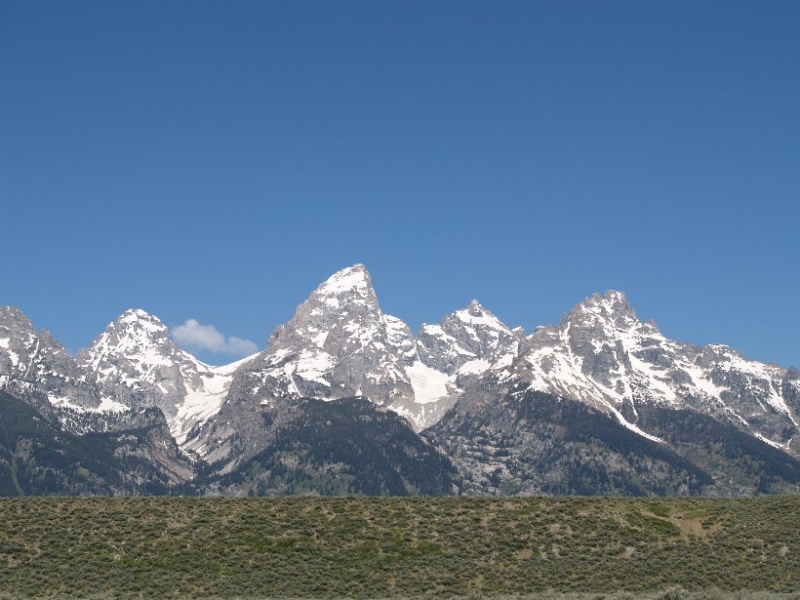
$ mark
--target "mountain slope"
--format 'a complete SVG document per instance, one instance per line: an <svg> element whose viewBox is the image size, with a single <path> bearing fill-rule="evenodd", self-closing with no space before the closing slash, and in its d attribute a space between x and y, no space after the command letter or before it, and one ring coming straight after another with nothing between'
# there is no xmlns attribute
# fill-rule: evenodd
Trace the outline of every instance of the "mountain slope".
<svg viewBox="0 0 800 600"><path fill-rule="evenodd" d="M276 329L263 352L224 367L210 367L177 347L161 320L141 310L129 310L113 322L75 360L45 331L36 332L29 320L14 307L0 308L0 389L27 403L43 421L86 442L95 438L117 455L139 458L173 485L199 474L193 490L232 493L299 493L305 481L315 481L313 492L349 489L353 493L443 493L454 480L435 491L423 491L418 468L433 470L431 481L442 481L441 464L425 460L427 444L401 421L438 443L456 463L467 493L745 494L792 491L797 487L795 461L799 455L800 372L748 360L724 345L699 347L667 339L652 322L642 323L622 292L598 293L575 306L558 324L538 328L531 336L510 328L475 300L436 323L422 325L415 337L406 322L382 312L368 271L360 264L335 273L312 292L290 320ZM355 397L370 403L355 411L342 399ZM380 449L379 440L403 438L402 443ZM381 459L371 463L356 458L362 452ZM322 455L339 466L318 467ZM372 483L362 468L381 473ZM286 479L289 464L304 466Z"/></svg>
<svg viewBox="0 0 800 600"><path fill-rule="evenodd" d="M257 373L262 382L256 394L266 399L292 397L336 398L363 395L383 404L389 404L395 399L412 397L413 391L404 368L404 357L395 351L404 341L397 336L403 325L397 319L383 315L378 304L369 274L361 264L335 274L315 290L297 309L293 318L277 328L270 338L267 348L250 367L251 377Z"/></svg>
<svg viewBox="0 0 800 600"><path fill-rule="evenodd" d="M29 396L29 401L33 401L43 393L53 405L90 409L100 407L101 400L93 386L87 382L85 374L63 346L44 330L37 334L30 320L18 309L4 305L0 310L0 388L13 389L17 394Z"/></svg>
<svg viewBox="0 0 800 600"><path fill-rule="evenodd" d="M288 402L305 398L329 400L358 396L368 397L371 401L383 406L414 401L414 390L405 366L416 355L408 327L398 319L382 314L366 268L359 264L336 273L316 288L298 308L290 321L278 327L270 338L267 349L242 366L235 372L218 419L197 431L197 446L204 457L211 462L226 462L223 471L252 456L271 443L273 421L282 419Z"/></svg>
<svg viewBox="0 0 800 600"><path fill-rule="evenodd" d="M296 495L300 494L396 496L453 494L457 489L457 474L450 462L416 434L403 419L363 398L352 398L326 402L305 398L292 405L293 419L278 428L269 445L230 474L212 481L212 487L226 493L257 495Z"/></svg>
<svg viewBox="0 0 800 600"><path fill-rule="evenodd" d="M456 401L467 386L479 380L483 375L512 364L526 343L522 329L511 330L489 311L474 300L464 309L458 310L442 319L438 325L423 324L417 334L415 359L405 367L414 389L414 402L396 402L389 407L409 419L419 431L435 424Z"/></svg>
<svg viewBox="0 0 800 600"><path fill-rule="evenodd" d="M582 402L522 388L514 390L499 398L496 393L469 393L437 424L424 433L453 460L464 479L463 487L466 494L671 495L752 495L759 493L800 491L800 461L729 424L692 411L648 408L642 424L664 438L659 442L640 435L623 425L614 417Z"/></svg>
<svg viewBox="0 0 800 600"><path fill-rule="evenodd" d="M113 322L78 356L78 364L107 402L115 402L127 408L157 407L165 414L172 435L178 443L191 450L191 443L187 443L190 431L200 426L219 411L234 372L240 362L226 367L213 367L206 365L178 348L170 336L168 328L156 317L141 310L129 310Z"/></svg>
<svg viewBox="0 0 800 600"><path fill-rule="evenodd" d="M368 271L359 264L336 273L316 288L298 308L290 321L278 327L271 337L267 349L237 369L216 421L200 428L195 436L198 453L211 462L231 460L222 469L233 469L233 464L250 457L271 441L269 427L264 425L264 414L279 412L284 401L309 397L326 400L362 396L403 416L418 430L436 422L457 399L467 383L475 381L495 365L512 363L525 340L521 331L512 331L474 300L467 308L444 318L440 325L423 325L417 340L404 322L381 311Z"/></svg>
<svg viewBox="0 0 800 600"><path fill-rule="evenodd" d="M719 345L697 347L667 339L652 322L641 323L622 293L611 291L602 296L595 295L574 307L558 325L539 328L529 339L529 348L511 368L497 374L505 381L511 383L525 382L530 389L545 391L578 400L615 416L622 424L643 435L648 435L637 425L640 407L659 406L676 410L686 408L735 424L775 446L796 454L800 448L797 405L798 381L792 371L746 359L728 347Z"/></svg>
<svg viewBox="0 0 800 600"><path fill-rule="evenodd" d="M184 482L192 472L188 463L181 457L175 444L164 444L166 424L157 412L142 416L144 425L130 429L83 435L76 435L62 429L58 423L48 421L35 408L5 392L0 391L0 495L102 495L163 494L168 492L171 486Z"/></svg>

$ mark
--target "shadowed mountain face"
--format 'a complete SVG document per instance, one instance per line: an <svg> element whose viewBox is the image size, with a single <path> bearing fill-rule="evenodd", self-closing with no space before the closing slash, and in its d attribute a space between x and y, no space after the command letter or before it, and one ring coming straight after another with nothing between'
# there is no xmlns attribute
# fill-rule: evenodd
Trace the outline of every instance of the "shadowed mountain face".
<svg viewBox="0 0 800 600"><path fill-rule="evenodd" d="M0 392L0 495L106 495L165 494L191 476L191 467L181 455L176 445L168 442L168 430L162 414L158 410L144 411L129 421L123 429L77 435L66 431L57 423L50 422L30 405L4 392Z"/></svg>
<svg viewBox="0 0 800 600"><path fill-rule="evenodd" d="M620 423L618 419L581 402L523 388L510 392L499 400L495 394L475 395L464 400L424 434L450 457L464 477L462 486L465 494L668 495L686 495L735 496L799 491L800 487L800 461L733 426L687 409L675 410L653 407L642 410L641 425L659 436L659 442L641 435Z"/></svg>
<svg viewBox="0 0 800 600"><path fill-rule="evenodd" d="M462 487L466 493L747 494L795 490L794 461L799 454L800 373L746 359L729 347L718 345L699 347L667 339L652 322L642 323L622 292L598 293L576 305L558 324L540 327L531 335L508 327L476 300L414 334L402 320L382 312L367 268L359 264L331 275L297 308L293 318L276 329L264 351L225 367L210 367L177 347L159 318L137 309L122 314L76 360L45 331L39 331L14 307L0 307L0 388L36 411L47 424L79 439L148 428L148 443L180 454L129 451L167 475L168 484L193 482L193 492L258 493L445 493ZM370 403L356 411L338 399L363 397ZM450 458L459 475L443 476L449 467L435 462ZM414 460L432 470L429 478L419 476ZM318 427L322 414L336 427ZM111 483L108 491L134 489Z"/></svg>
<svg viewBox="0 0 800 600"><path fill-rule="evenodd" d="M404 420L392 412L380 409L366 399L352 398L328 402L306 399L292 405L293 419L277 428L268 446L230 475L197 483L229 494L244 495L281 495L292 494L397 496L416 495L449 495L458 492L458 474L448 459L412 430Z"/></svg>

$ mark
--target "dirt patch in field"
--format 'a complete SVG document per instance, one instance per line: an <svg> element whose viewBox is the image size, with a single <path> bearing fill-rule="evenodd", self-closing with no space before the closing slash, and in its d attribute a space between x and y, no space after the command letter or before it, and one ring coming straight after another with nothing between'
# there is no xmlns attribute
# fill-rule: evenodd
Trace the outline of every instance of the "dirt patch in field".
<svg viewBox="0 0 800 600"><path fill-rule="evenodd" d="M687 541L694 537L700 539L706 539L711 535L721 530L722 527L720 523L714 523L709 527L703 527L704 518L700 517L689 519L675 516L671 516L668 520L680 529L681 537Z"/></svg>

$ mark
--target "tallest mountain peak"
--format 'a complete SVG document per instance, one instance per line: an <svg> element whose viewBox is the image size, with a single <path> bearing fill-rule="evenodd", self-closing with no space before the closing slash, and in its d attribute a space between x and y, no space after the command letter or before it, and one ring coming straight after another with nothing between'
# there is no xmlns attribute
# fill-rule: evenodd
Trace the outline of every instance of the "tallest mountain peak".
<svg viewBox="0 0 800 600"><path fill-rule="evenodd" d="M261 361L257 366L264 381L272 381L271 397L303 396L333 398L363 395L384 403L408 399L414 395L404 367L404 357L395 352L396 345L403 342L405 333L410 338L408 327L397 319L387 317L381 312L369 273L363 265L357 264L336 273L318 287L297 309L293 319L274 330Z"/></svg>
<svg viewBox="0 0 800 600"><path fill-rule="evenodd" d="M338 271L317 288L317 293L321 293L325 295L340 295L354 292L358 295L364 297L374 294L370 275L365 266L360 263Z"/></svg>
<svg viewBox="0 0 800 600"><path fill-rule="evenodd" d="M629 303L624 293L620 291L610 290L603 295L596 293L582 302L576 305L574 311L587 312L608 317L613 317L622 315L626 315L635 319L636 317L635 312Z"/></svg>
<svg viewBox="0 0 800 600"><path fill-rule="evenodd" d="M151 328L159 330L166 329L166 327L159 318L142 309L127 309L114 323L110 324L115 326L126 325L140 325L145 324L151 327Z"/></svg>
<svg viewBox="0 0 800 600"><path fill-rule="evenodd" d="M344 278L369 278L370 276L366 266L360 263L357 263L353 265L340 270L333 274L328 280L329 281L338 280Z"/></svg>
<svg viewBox="0 0 800 600"><path fill-rule="evenodd" d="M562 327L568 326L595 331L599 328L629 329L640 324L637 314L623 292L611 290L603 294L596 293L577 304L573 308L564 318L561 323Z"/></svg>

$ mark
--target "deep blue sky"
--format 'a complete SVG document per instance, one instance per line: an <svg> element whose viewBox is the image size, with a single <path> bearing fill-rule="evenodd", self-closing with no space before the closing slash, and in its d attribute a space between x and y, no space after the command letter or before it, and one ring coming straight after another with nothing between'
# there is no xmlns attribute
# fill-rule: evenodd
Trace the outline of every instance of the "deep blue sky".
<svg viewBox="0 0 800 600"><path fill-rule="evenodd" d="M173 327L192 319L263 347L269 335L323 279L356 261L368 265L383 309L416 327L478 300L512 327L553 323L584 297L613 288L624 291L642 319L654 319L666 336L699 344L727 343L751 358L800 368L800 1L423 1L51 2L7 0L0 3L0 255L3 261L0 303L15 305L75 353L127 308L142 307ZM200 353L209 362L227 363L232 357Z"/></svg>

